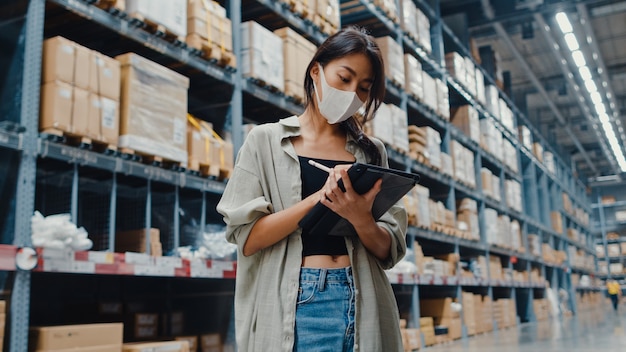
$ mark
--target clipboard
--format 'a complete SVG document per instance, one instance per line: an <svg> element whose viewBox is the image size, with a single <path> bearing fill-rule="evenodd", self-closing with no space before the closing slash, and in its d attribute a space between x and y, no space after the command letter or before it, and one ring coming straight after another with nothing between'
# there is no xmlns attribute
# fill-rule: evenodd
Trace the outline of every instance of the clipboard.
<svg viewBox="0 0 626 352"><path fill-rule="evenodd" d="M347 171L349 177L352 183L353 189L359 194L363 194L370 190L378 179L383 179L381 189L377 195L372 207L372 215L376 221L415 186L419 181L419 175L398 170L385 168L374 165L359 163L354 163ZM319 202L299 221L299 226L310 233L318 235L324 235L345 236L355 233L351 224L346 220ZM338 186L345 192L342 180L339 180Z"/></svg>

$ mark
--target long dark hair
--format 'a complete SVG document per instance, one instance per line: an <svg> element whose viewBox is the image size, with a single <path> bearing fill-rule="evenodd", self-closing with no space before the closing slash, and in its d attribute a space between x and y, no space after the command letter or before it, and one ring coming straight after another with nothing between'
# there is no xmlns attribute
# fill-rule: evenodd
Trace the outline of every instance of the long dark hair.
<svg viewBox="0 0 626 352"><path fill-rule="evenodd" d="M353 25L342 29L325 40L319 47L307 68L304 81L305 97L305 105L316 104L313 98L314 90L313 80L310 75L311 70L315 64L319 63L323 66L332 61L353 54L363 54L367 56L371 63L374 75L368 98L365 104L365 111L360 120L354 116L340 123L341 128L353 137L370 159L369 163L381 165L381 154L377 147L363 132L363 124L375 114L384 99L385 87L384 67L381 52L373 37L369 35L365 29Z"/></svg>

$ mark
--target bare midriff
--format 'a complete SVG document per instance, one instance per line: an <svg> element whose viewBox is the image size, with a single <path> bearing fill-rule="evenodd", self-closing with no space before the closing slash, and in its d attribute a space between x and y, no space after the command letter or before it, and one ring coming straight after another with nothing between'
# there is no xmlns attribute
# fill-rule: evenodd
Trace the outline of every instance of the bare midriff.
<svg viewBox="0 0 626 352"><path fill-rule="evenodd" d="M348 255L311 255L309 256L305 256L302 261L302 267L313 268L342 268L350 266L350 260Z"/></svg>

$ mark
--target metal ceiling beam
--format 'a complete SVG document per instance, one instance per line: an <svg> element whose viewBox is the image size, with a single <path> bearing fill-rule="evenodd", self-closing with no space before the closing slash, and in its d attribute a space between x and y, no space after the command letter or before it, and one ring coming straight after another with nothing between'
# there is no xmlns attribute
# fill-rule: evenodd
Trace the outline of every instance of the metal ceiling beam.
<svg viewBox="0 0 626 352"><path fill-rule="evenodd" d="M608 70L599 47L598 42L591 24L591 20L586 6L582 4L578 4L577 9L580 16L582 26L585 32L587 39L587 43L594 54L593 56L599 69L599 73L602 79L607 85L603 87L607 93L607 97L609 104L609 108L615 113L611 116L611 119L617 128L616 133L620 136L622 144L622 149L626 144L626 135L619 116L619 106L616 100L616 96L612 87L611 81L608 75Z"/></svg>
<svg viewBox="0 0 626 352"><path fill-rule="evenodd" d="M565 120L556 106L549 97L541 83L529 66L521 54L517 49L503 26L500 22L493 22L492 25L498 34L500 39L506 44L513 55L517 60L524 71L540 93L545 98L548 105L563 128L567 133L578 149L584 157L586 162L595 173L597 173L595 166L589 157L586 151L574 134L570 129ZM488 0L480 0L486 17L489 19L494 19L494 12Z"/></svg>
<svg viewBox="0 0 626 352"><path fill-rule="evenodd" d="M619 172L619 170L614 156L605 143L605 138L603 133L601 133L601 127L597 126L599 121L594 118L591 111L585 101L586 101L581 92L581 87L576 83L565 58L561 55L560 46L555 40L551 33L552 31L545 21L542 14L535 14L534 19L538 24L545 39L551 48L556 60L560 63L560 67L564 76L567 81L569 86L574 88L573 91L580 109L591 125L592 125L599 143L605 154L608 160L610 160L615 172Z"/></svg>

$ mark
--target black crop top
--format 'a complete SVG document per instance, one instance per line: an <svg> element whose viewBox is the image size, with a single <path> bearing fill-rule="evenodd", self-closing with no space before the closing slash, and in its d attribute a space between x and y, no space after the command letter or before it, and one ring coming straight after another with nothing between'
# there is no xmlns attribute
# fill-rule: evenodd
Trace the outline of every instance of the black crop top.
<svg viewBox="0 0 626 352"><path fill-rule="evenodd" d="M314 255L348 255L345 240L342 236L329 236L325 234L313 234L303 230L302 234L303 250L303 256ZM344 164L350 164L354 162L320 159L315 159L299 156L301 170L302 190L302 197L303 199L318 191L325 183L328 177L328 173L313 166L308 163L309 160L313 160L319 163L332 168L337 165Z"/></svg>

